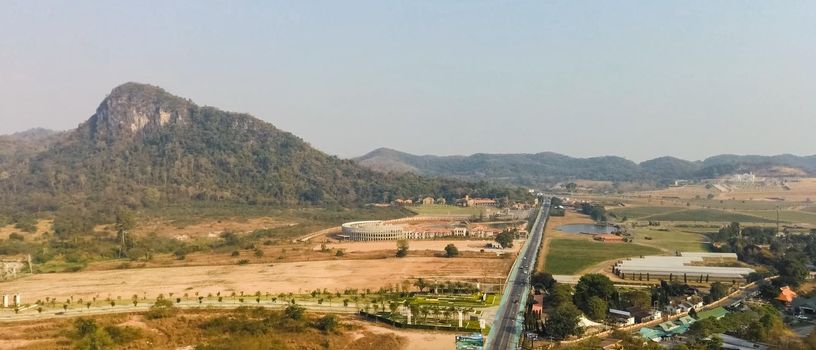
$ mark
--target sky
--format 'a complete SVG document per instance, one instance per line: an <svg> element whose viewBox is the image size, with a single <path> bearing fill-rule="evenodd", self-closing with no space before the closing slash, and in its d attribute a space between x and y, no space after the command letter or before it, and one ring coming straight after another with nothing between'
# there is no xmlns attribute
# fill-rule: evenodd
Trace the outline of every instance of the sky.
<svg viewBox="0 0 816 350"><path fill-rule="evenodd" d="M71 1L1 0L0 5L0 135L40 127L62 130L73 128L91 116L104 97L116 86L129 81L153 84L202 105L251 114L299 136L321 150L343 157L357 157L381 146L418 154L529 153L552 151L579 157L617 155L638 161L668 155L694 160L717 154L816 154L816 2L812 1L421 1Z"/></svg>

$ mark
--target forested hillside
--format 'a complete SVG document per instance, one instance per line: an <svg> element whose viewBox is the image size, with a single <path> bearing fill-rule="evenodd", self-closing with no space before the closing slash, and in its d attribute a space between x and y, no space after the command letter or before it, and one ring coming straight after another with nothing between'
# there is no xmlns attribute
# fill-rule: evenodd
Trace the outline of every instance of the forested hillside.
<svg viewBox="0 0 816 350"><path fill-rule="evenodd" d="M454 197L467 193L480 196L508 195L508 190L483 183L473 184L450 180L428 179L411 174L384 174L372 171L353 162L324 154L297 137L249 115L222 111L215 108L198 106L189 100L174 96L157 87L129 82L114 89L100 105L94 115L76 129L38 143L31 137L6 137L0 140L15 146L3 146L0 167L0 204L5 212L24 211L54 211L61 207L110 208L124 205L133 208L171 202L196 201L227 201L237 203L283 206L324 205L355 205L389 200L396 197L427 195Z"/></svg>
<svg viewBox="0 0 816 350"><path fill-rule="evenodd" d="M476 154L468 156L451 156L415 155L384 148L380 148L356 159L359 164L385 173L403 173L408 172L421 175L455 178L469 180L496 180L512 184L528 186L538 186L579 179L625 182L643 182L664 185L679 179L704 179L745 172L774 172L776 167L783 167L803 175L816 175L816 156L803 157L791 155L767 156L750 156L722 155L709 158L703 161L689 161L671 157L662 157L638 163L616 156L576 158L550 152L531 154Z"/></svg>

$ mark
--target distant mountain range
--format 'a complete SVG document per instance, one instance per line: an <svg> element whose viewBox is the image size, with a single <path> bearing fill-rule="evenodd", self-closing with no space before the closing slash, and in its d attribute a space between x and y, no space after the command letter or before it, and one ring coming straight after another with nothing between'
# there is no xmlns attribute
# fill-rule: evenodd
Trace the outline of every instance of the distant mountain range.
<svg viewBox="0 0 816 350"><path fill-rule="evenodd" d="M384 174L367 169L352 161L330 156L315 149L301 139L270 124L246 114L234 113L197 105L190 100L171 95L159 87L128 82L116 88L102 101L93 116L73 130L58 133L41 129L0 137L0 208L10 213L16 210L45 211L73 205L106 208L121 206L138 207L161 203L184 201L227 201L239 203L285 206L316 205L351 205L387 201L397 197L427 195L453 198L466 194L487 196L506 195L508 189L484 183L477 184L445 179L430 179L411 174Z"/></svg>
<svg viewBox="0 0 816 350"><path fill-rule="evenodd" d="M550 152L531 154L475 154L468 156L449 156L415 155L386 148L381 148L355 159L359 164L380 172L397 173L412 173L421 175L445 177L469 180L491 180L526 186L538 186L579 179L624 182L649 182L662 185L682 179L689 180L713 178L739 173L751 172L771 176L816 175L816 156L803 157L791 155L762 156L719 155L700 161L689 161L671 157L662 157L638 163L620 157L612 156L585 158L576 158Z"/></svg>

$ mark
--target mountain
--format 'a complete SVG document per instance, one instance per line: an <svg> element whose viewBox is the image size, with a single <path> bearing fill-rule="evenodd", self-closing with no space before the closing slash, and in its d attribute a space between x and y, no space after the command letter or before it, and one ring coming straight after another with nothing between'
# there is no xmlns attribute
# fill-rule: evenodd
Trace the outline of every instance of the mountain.
<svg viewBox="0 0 816 350"><path fill-rule="evenodd" d="M524 186L538 186L579 179L624 182L649 182L657 184L667 184L679 179L703 179L748 172L779 176L804 175L816 175L816 156L803 157L791 155L765 156L750 156L722 155L711 157L703 161L689 161L673 157L662 157L638 163L619 157L612 156L585 158L576 158L550 152L531 154L476 154L468 156L437 156L427 155L419 156L385 148L381 148L355 159L361 165L378 171L396 173L408 172L421 175L455 178L466 180L493 180Z"/></svg>
<svg viewBox="0 0 816 350"><path fill-rule="evenodd" d="M469 184L450 180L428 179L410 174L384 174L370 170L353 162L324 154L297 137L249 115L222 111L215 108L198 106L190 100L174 96L158 87L128 82L112 90L89 119L75 129L62 133L31 153L14 153L23 159L0 166L0 205L7 209L56 210L57 204L108 207L122 205L134 207L154 205L158 203L197 200L288 206L307 205L354 205L406 196L429 195L452 197L467 193L486 195L501 193L506 190L488 184ZM34 143L39 134L30 133L7 138Z"/></svg>
<svg viewBox="0 0 816 350"><path fill-rule="evenodd" d="M37 128L9 135L0 135L0 168L16 162L21 161L33 155L46 149L57 140L63 133L47 129Z"/></svg>

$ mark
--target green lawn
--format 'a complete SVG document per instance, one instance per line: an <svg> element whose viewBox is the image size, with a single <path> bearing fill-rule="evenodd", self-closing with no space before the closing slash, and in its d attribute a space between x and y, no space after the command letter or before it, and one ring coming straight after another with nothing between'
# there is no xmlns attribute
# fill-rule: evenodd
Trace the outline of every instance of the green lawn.
<svg viewBox="0 0 816 350"><path fill-rule="evenodd" d="M627 243L603 243L585 240L561 239L553 239L550 243L545 265L545 271L554 274L564 274L569 275L578 273L585 269L604 261L618 258L633 257L644 255L653 255L662 253L659 249L652 247L637 244Z"/></svg>
<svg viewBox="0 0 816 350"><path fill-rule="evenodd" d="M704 252L709 251L709 245L703 235L696 233L679 231L675 229L669 229L669 231L661 231L649 228L639 228L634 231L635 242L640 244L654 246L665 250L669 252L681 251L686 252ZM646 239L647 236L652 239Z"/></svg>
<svg viewBox="0 0 816 350"><path fill-rule="evenodd" d="M802 209L804 212L815 213L816 213L816 206L810 206Z"/></svg>
<svg viewBox="0 0 816 350"><path fill-rule="evenodd" d="M463 207L451 205L431 204L426 205L421 205L408 207L406 208L419 215L426 216L464 215L479 216L482 212L482 208L476 207Z"/></svg>
<svg viewBox="0 0 816 350"><path fill-rule="evenodd" d="M757 216L749 215L744 213L718 210L714 209L690 209L674 212L654 215L642 218L642 220L665 221L685 221L708 222L725 222L762 223L766 223L773 222L773 220Z"/></svg>

